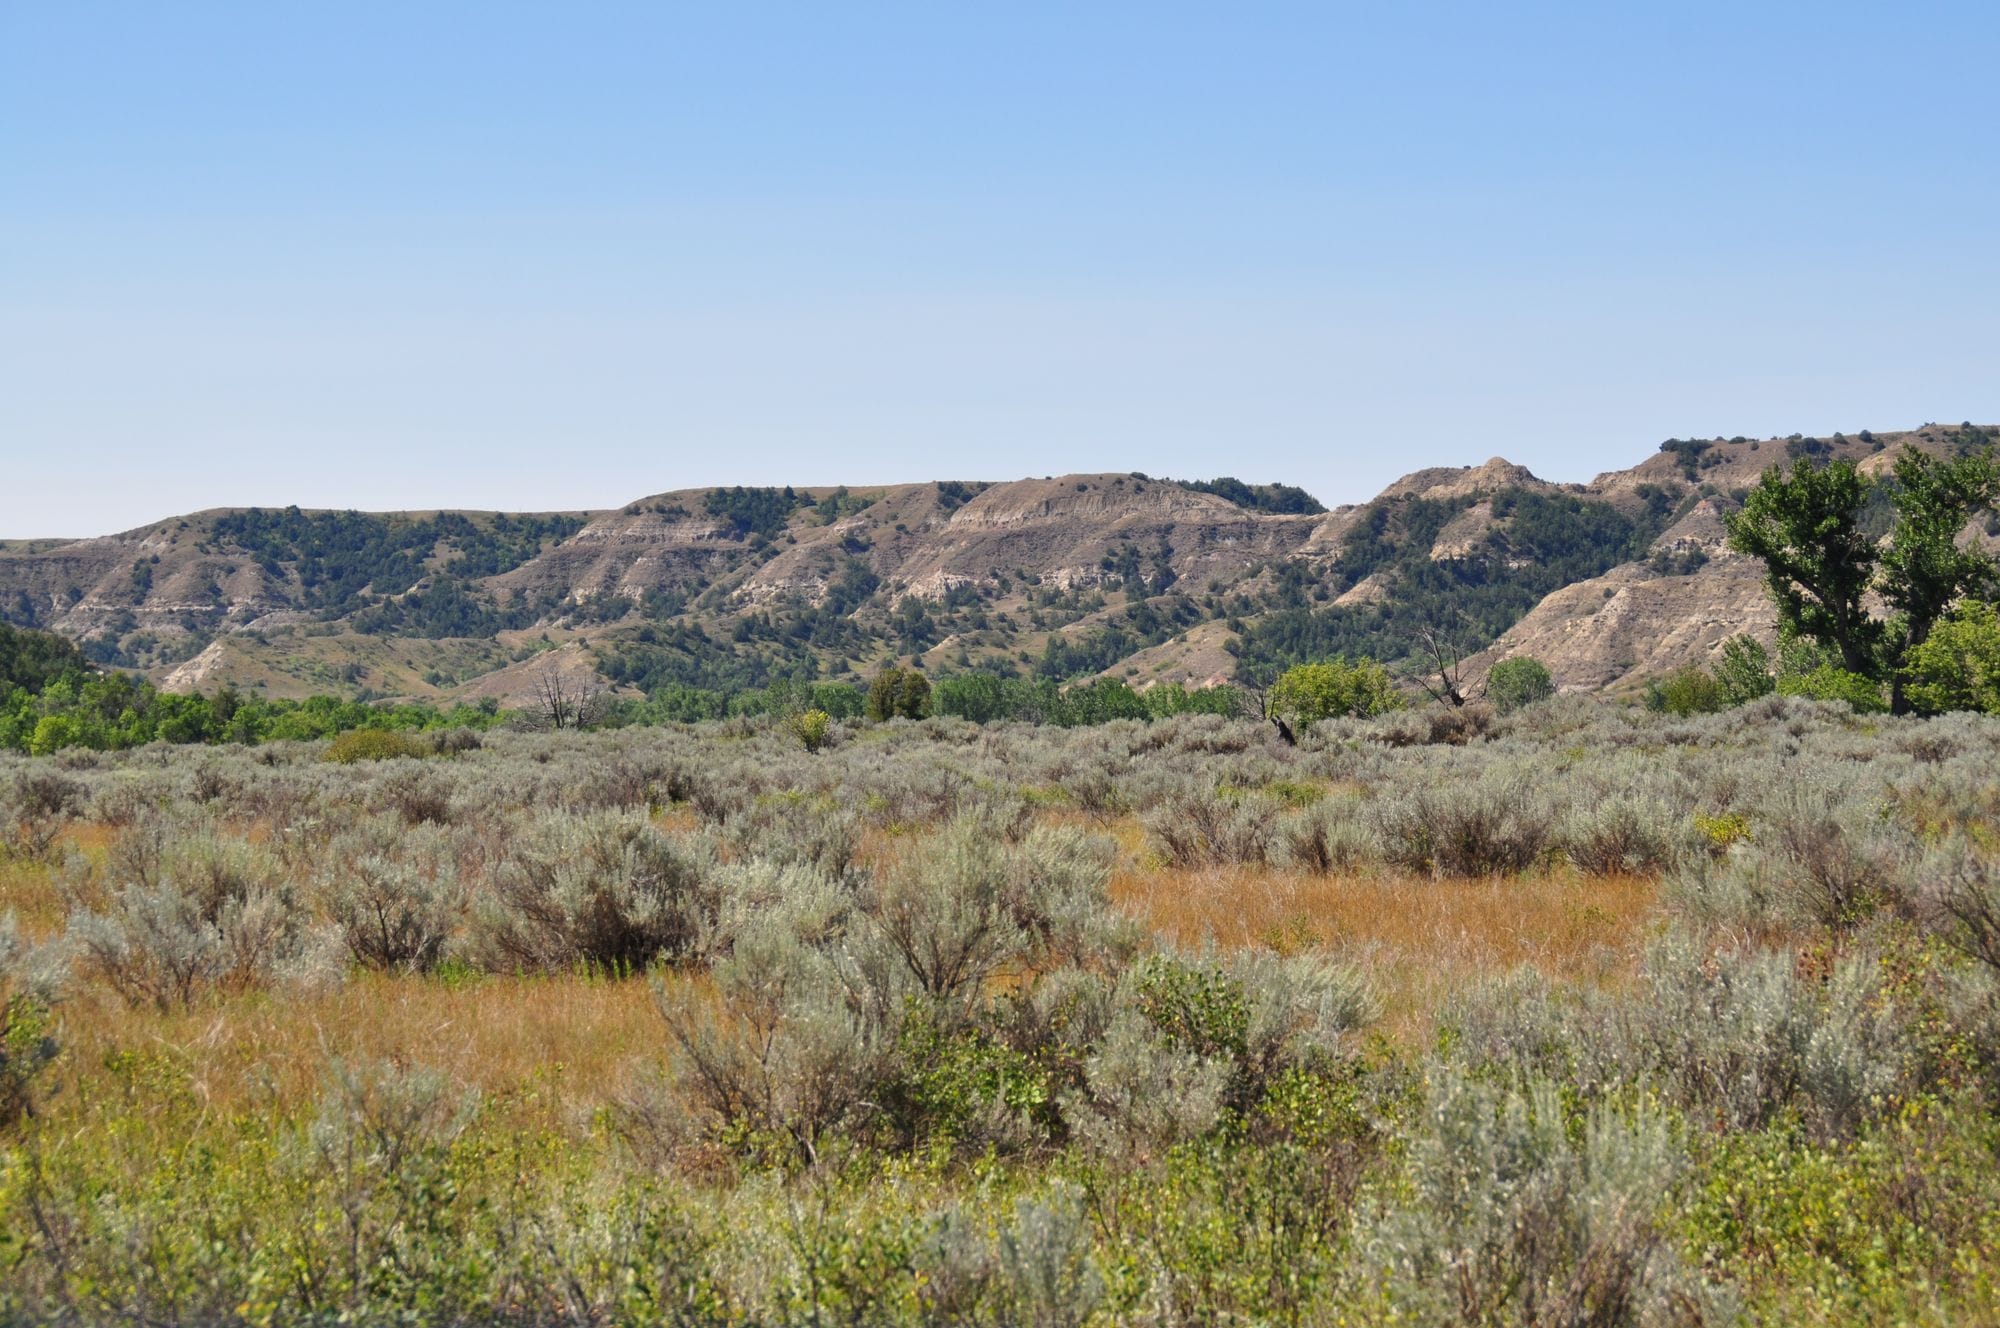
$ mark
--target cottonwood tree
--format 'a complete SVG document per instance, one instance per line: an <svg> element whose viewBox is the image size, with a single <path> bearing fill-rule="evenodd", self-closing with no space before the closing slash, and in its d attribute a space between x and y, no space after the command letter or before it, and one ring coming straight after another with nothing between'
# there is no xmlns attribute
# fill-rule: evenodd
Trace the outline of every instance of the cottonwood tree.
<svg viewBox="0 0 2000 1328"><path fill-rule="evenodd" d="M1378 663L1363 659L1350 664L1343 656L1332 661L1297 665L1283 673L1271 687L1267 701L1267 715L1288 717L1303 731L1321 720L1339 716L1366 717L1401 708L1402 700L1387 672Z"/></svg>
<svg viewBox="0 0 2000 1328"><path fill-rule="evenodd" d="M2000 491L2000 477L1991 450L1943 462L1911 447L1898 456L1895 463L1897 525L1882 555L1879 585L1882 596L1899 616L1897 671L1892 680L1892 708L1897 714L1908 711L1902 665L1909 651L1924 644L1937 623L1961 598L1989 590L1995 575L1995 560L1981 548L1959 545L1958 536L1975 513L1992 505Z"/></svg>
<svg viewBox="0 0 2000 1328"><path fill-rule="evenodd" d="M1784 629L1816 641L1838 652L1847 671L1876 677L1884 625L1869 614L1863 600L1875 576L1878 550L1862 527L1861 515L1873 483L1845 459L1820 467L1801 456L1788 472L1773 466L1747 495L1743 508L1726 519L1730 547L1764 560L1768 586Z"/></svg>
<svg viewBox="0 0 2000 1328"><path fill-rule="evenodd" d="M1955 602L1989 588L1996 574L1993 558L1980 549L1960 545L1957 538L1971 517L2000 498L2000 473L1991 450L1943 461L1908 447L1896 459L1890 497L1896 520L1887 542L1880 545L1867 534L1862 519L1875 483L1846 459L1819 466L1809 457L1798 458L1788 472L1776 467L1766 472L1727 524L1731 548L1762 558L1783 631L1836 651L1846 672L1892 683L1892 710L1908 712L1902 674L1906 660ZM1878 590L1894 613L1888 620L1873 617L1864 600L1870 589Z"/></svg>
<svg viewBox="0 0 2000 1328"><path fill-rule="evenodd" d="M904 669L892 664L885 664L872 681L866 703L866 716L872 722L883 722L894 718L923 719L931 713L931 683L922 672L914 668Z"/></svg>

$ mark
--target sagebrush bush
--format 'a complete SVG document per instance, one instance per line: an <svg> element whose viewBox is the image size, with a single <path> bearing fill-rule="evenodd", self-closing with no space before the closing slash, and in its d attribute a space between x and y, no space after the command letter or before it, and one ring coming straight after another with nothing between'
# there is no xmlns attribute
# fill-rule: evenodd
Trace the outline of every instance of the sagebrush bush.
<svg viewBox="0 0 2000 1328"><path fill-rule="evenodd" d="M1422 788L1378 800L1374 814L1387 861L1406 870L1442 876L1464 877L1519 873L1544 862L1555 841L1554 817L1544 799L1534 790L1517 780Z"/></svg>
<svg viewBox="0 0 2000 1328"><path fill-rule="evenodd" d="M1322 875L1350 869L1381 857L1374 826L1355 805L1344 801L1337 803L1322 802L1283 819L1277 827L1278 861L1294 869Z"/></svg>
<svg viewBox="0 0 2000 1328"><path fill-rule="evenodd" d="M870 982L842 950L805 943L783 916L767 916L745 923L728 953L711 968L712 992L664 979L655 980L656 1005L670 1037L670 1079L687 1111L686 1126L692 1137L732 1137L749 1149L787 1151L810 1163L817 1162L824 1139L840 1127L873 1112L889 1070L902 1009L900 994Z"/></svg>
<svg viewBox="0 0 2000 1328"><path fill-rule="evenodd" d="M1824 974L1802 974L1791 953L1752 947L1707 950L1696 937L1677 933L1664 938L1647 956L1643 985L1633 1000L1614 1001L1586 992L1559 993L1538 978L1501 984L1461 1004L1456 1020L1468 1056L1566 1082L1587 1099L1611 1099L1630 1085L1647 1084L1694 1118L1740 1131L1794 1118L1818 1138L1849 1138L1907 1096L1933 1086L1924 1076L1946 1071L1927 1061L1919 1030L1925 1008L1896 1001L1892 978L1872 952L1840 956Z"/></svg>
<svg viewBox="0 0 2000 1328"><path fill-rule="evenodd" d="M29 769L18 772L12 780L0 785L0 854L11 854L36 859L46 856L67 822L85 808L88 798L88 787L77 779L53 770Z"/></svg>
<svg viewBox="0 0 2000 1328"><path fill-rule="evenodd" d="M1228 1114L1241 1120L1287 1071L1325 1064L1347 1052L1347 1038L1372 1012L1364 986L1352 972L1321 959L1250 952L1219 960L1192 960L1165 954L1150 956L1129 969L1116 989L1106 1032L1083 1064L1083 1083L1066 1098L1065 1115L1076 1134L1099 1151L1115 1156L1165 1148L1206 1133Z"/></svg>
<svg viewBox="0 0 2000 1328"><path fill-rule="evenodd" d="M435 769L424 766L398 771L384 779L378 787L376 804L395 812L411 827L426 824L450 825L455 817L454 789L450 779Z"/></svg>
<svg viewBox="0 0 2000 1328"><path fill-rule="evenodd" d="M866 902L872 927L916 991L935 1004L959 1010L982 998L991 979L1002 965L1018 960L1029 946L1029 938L1010 908L1006 847L968 826L931 841L882 876Z"/></svg>
<svg viewBox="0 0 2000 1328"><path fill-rule="evenodd" d="M1269 859L1273 829L1281 809L1279 804L1257 795L1233 796L1201 790L1188 790L1143 818L1150 840L1167 863L1179 867L1200 867L1231 864L1261 865Z"/></svg>
<svg viewBox="0 0 2000 1328"><path fill-rule="evenodd" d="M1938 846L1925 858L1920 875L1928 890L1924 902L1930 922L1948 941L2000 976L2000 862L1990 848L1960 840Z"/></svg>
<svg viewBox="0 0 2000 1328"><path fill-rule="evenodd" d="M262 985L298 969L311 957L315 942L296 903L277 891L259 890L205 900L169 879L156 886L134 884L111 890L104 910L72 915L67 933L91 969L130 1003L152 1005L163 1012L188 1007L218 987L239 990Z"/></svg>
<svg viewBox="0 0 2000 1328"><path fill-rule="evenodd" d="M1410 1138L1410 1189L1386 1196L1363 1216L1360 1241L1380 1310L1408 1323L1709 1325L1734 1319L1729 1299L1683 1262L1661 1214L1662 1201L1686 1166L1668 1121L1644 1104L1620 1109L1604 1104L1591 1109L1573 1136L1557 1084L1537 1077L1518 1090L1446 1069L1432 1077L1424 1109Z"/></svg>
<svg viewBox="0 0 2000 1328"><path fill-rule="evenodd" d="M1561 829L1563 852L1580 870L1596 875L1661 871L1675 862L1685 852L1692 850L1687 829L1677 825L1675 811L1661 800L1615 795L1587 806L1573 806Z"/></svg>
<svg viewBox="0 0 2000 1328"><path fill-rule="evenodd" d="M858 814L829 796L816 796L790 791L762 797L727 821L727 838L741 852L781 864L805 863L831 873L842 873L852 864L858 845L861 826Z"/></svg>
<svg viewBox="0 0 2000 1328"><path fill-rule="evenodd" d="M335 838L328 847L328 866L321 886L328 909L353 960L369 967L427 973L439 964L467 906L467 893L459 878L457 857L449 836L432 828L400 834L361 829Z"/></svg>
<svg viewBox="0 0 2000 1328"><path fill-rule="evenodd" d="M22 939L13 912L0 915L0 1132L15 1125L34 1110L37 1083L55 1059L60 1046L53 1034L53 1008L60 995L64 974L64 958L47 947L33 946Z"/></svg>
<svg viewBox="0 0 2000 1328"><path fill-rule="evenodd" d="M491 883L474 912L474 948L490 969L552 972L583 966L618 972L638 972L658 960L675 958L690 951L701 929L706 885L713 873L712 851L698 839L663 835L643 814L552 812L532 821L493 866Z"/></svg>

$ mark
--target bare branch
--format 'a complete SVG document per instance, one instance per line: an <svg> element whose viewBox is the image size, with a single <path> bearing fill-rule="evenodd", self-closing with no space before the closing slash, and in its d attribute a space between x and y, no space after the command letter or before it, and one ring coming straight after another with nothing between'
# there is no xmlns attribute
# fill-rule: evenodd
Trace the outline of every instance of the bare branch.
<svg viewBox="0 0 2000 1328"><path fill-rule="evenodd" d="M1462 685L1463 654L1454 638L1435 625L1428 624L1415 629L1415 640L1430 663L1429 671L1418 676L1419 685L1439 704L1455 708L1464 706L1467 702Z"/></svg>

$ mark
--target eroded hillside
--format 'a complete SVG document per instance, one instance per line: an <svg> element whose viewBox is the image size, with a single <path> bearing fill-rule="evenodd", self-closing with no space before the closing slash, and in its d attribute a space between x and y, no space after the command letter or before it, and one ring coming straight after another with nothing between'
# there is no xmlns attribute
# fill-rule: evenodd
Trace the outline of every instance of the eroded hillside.
<svg viewBox="0 0 2000 1328"><path fill-rule="evenodd" d="M1983 445L2000 430L1929 426L1909 433L1758 440L1672 440L1638 465L1579 484L1554 484L1498 457L1479 467L1419 469L1367 503L1325 512L1298 489L1106 474L828 489L697 489L659 493L608 511L565 513L206 511L98 539L0 543L0 609L10 621L63 632L102 663L144 669L170 690L235 686L277 695L515 696L539 651L572 645L620 687L646 692L674 684L727 689L803 674L837 678L898 657L940 672L978 667L1064 679L1108 671L1136 682L1264 678L1293 661L1342 653L1406 660L1423 628L1440 630L1473 656L1474 674L1511 652L1538 655L1567 689L1597 689L1707 658L1732 634L1773 629L1757 566L1727 551L1722 520L1766 467L1797 457L1847 457L1879 470L1906 444L1944 453Z"/></svg>

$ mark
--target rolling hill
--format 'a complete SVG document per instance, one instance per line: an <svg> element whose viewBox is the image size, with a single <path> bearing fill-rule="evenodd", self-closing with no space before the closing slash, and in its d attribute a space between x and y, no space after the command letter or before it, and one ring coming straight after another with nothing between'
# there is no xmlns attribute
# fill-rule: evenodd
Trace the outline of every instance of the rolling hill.
<svg viewBox="0 0 2000 1328"><path fill-rule="evenodd" d="M1796 456L1851 458L1873 470L1907 445L1943 452L1984 445L2000 432L1966 425L1826 438L1671 440L1638 464L1579 485L1550 483L1509 462L1415 471L1367 503L1326 511L1297 489L1109 474L824 489L703 489L662 492L605 511L550 513L209 510L96 539L0 542L0 618L62 632L100 663L142 670L172 691L232 685L266 694L516 698L535 654L567 645L624 689L755 686L778 676L859 674L894 656L939 672L979 667L1065 679L1109 672L1134 682L1265 679L1291 662L1343 652L1407 662L1421 627L1439 628L1469 655L1473 675L1513 652L1539 656L1567 689L1605 689L1710 656L1729 635L1773 631L1759 566L1726 550L1721 520L1765 468Z"/></svg>

